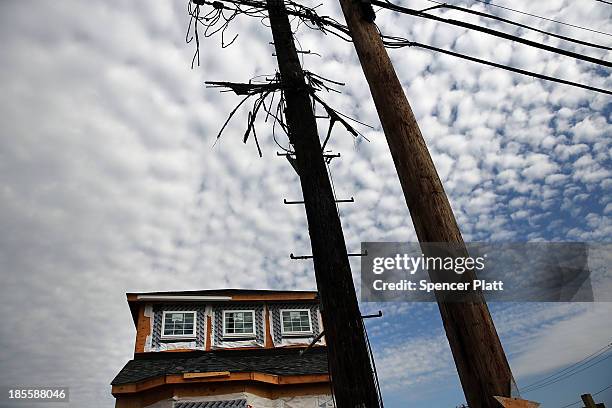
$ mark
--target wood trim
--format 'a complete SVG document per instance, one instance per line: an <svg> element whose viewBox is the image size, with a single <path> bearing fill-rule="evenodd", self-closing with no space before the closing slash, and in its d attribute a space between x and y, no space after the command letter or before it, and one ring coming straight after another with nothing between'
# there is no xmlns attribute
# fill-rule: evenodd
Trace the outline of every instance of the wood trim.
<svg viewBox="0 0 612 408"><path fill-rule="evenodd" d="M162 376L151 379L145 380L141 382L137 383L120 385L112 385L112 394L120 394L133 393L154 388L166 384L166 380L165 376Z"/></svg>
<svg viewBox="0 0 612 408"><path fill-rule="evenodd" d="M264 308L265 314L265 348L273 348L275 347L271 333L271 328L270 313L267 303Z"/></svg>
<svg viewBox="0 0 612 408"><path fill-rule="evenodd" d="M314 375L294 376L279 376L277 384L281 385L311 383L322 383L331 381L329 375L325 374L312 374Z"/></svg>
<svg viewBox="0 0 612 408"><path fill-rule="evenodd" d="M136 335L134 353L140 353L145 351L145 347L147 336L151 335L151 318L146 316L145 315L145 304L141 304L139 307L138 319L136 327L137 332Z"/></svg>
<svg viewBox="0 0 612 408"><path fill-rule="evenodd" d="M211 372L191 373L184 373L183 376L184 379L205 378L216 377L226 377L230 376L230 372L228 371L219 371L215 372Z"/></svg>
<svg viewBox="0 0 612 408"><path fill-rule="evenodd" d="M293 385L302 384L329 383L330 379L328 374L324 374L281 376L256 372L245 372L241 373L230 373L221 378L218 376L207 376L208 373L199 373L171 374L162 376L136 383L121 385L112 385L112 395L118 395L136 393L158 387L167 384L179 384L200 382L204 383L209 382L220 382L222 383L234 381L252 381L262 383L278 385ZM192 375L194 377L184 378L186 374ZM195 377L196 374L204 374L199 377Z"/></svg>
<svg viewBox="0 0 612 408"><path fill-rule="evenodd" d="M207 316L206 327L206 338L205 349L206 351L210 351L212 346L212 320L210 315Z"/></svg>
<svg viewBox="0 0 612 408"><path fill-rule="evenodd" d="M272 384L278 384L279 382L279 376L271 374L262 373L256 372L250 373L251 380Z"/></svg>

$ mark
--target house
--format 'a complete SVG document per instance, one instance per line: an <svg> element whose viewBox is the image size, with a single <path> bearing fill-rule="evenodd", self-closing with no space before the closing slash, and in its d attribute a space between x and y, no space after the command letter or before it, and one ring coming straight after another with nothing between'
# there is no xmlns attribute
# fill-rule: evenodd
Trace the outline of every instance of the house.
<svg viewBox="0 0 612 408"><path fill-rule="evenodd" d="M325 408L334 406L331 390L320 306L317 293L312 291L282 291L227 289L179 292L127 293L127 300L136 329L134 356L111 382L117 408L234 408Z"/></svg>

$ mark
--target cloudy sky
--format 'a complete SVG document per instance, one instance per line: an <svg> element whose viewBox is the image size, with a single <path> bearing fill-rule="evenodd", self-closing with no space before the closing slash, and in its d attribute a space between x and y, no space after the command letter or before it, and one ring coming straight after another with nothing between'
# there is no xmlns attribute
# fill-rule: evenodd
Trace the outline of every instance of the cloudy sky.
<svg viewBox="0 0 612 408"><path fill-rule="evenodd" d="M285 160L276 156L270 129L261 124L258 134L265 158L259 158L254 143L241 143L246 112L241 110L217 144L214 139L237 97L204 87L204 80L242 81L275 72L270 33L257 19L237 18L228 33L240 35L232 46L222 50L218 36L202 41L201 67L190 68L194 47L184 43L188 21L186 1L0 1L2 49L0 56L0 241L1 301L4 321L0 326L0 385L56 384L71 387L71 406L112 407L109 382L132 354L135 331L125 301L125 292L225 288L311 289L315 286L311 262L289 260L288 253L310 253L303 207L282 205L282 199L300 199L298 178ZM515 241L537 240L610 242L612 238L611 97L520 76L415 49L391 50L392 59L424 134L466 240ZM321 54L303 57L306 69L346 83L342 95L324 95L327 102L374 128L359 128L370 142L337 130L328 145L343 156L330 166L339 199L354 196L357 202L340 207L348 250L358 250L361 241L415 241L415 234L380 125L352 45L301 27L297 37L304 48ZM362 305L364 311L383 309L385 318L368 322L387 406L454 406L464 401L435 305ZM612 341L611 304L491 304L492 313L520 387L579 360ZM611 89L610 70L462 29L380 11L376 22L387 33L522 68ZM499 4L612 34L612 6L595 0L496 0ZM612 361L607 360L571 378L524 396L555 407L576 401L581 393L598 391L611 383ZM539 28L610 46L612 36L561 25L467 0L452 3L498 14ZM472 21L556 46L560 40L439 9L436 14ZM612 53L565 43L564 48L611 60ZM325 2L320 11L342 20L337 2ZM427 0L405 0L402 4L416 8L430 7ZM612 404L612 388L595 398Z"/></svg>

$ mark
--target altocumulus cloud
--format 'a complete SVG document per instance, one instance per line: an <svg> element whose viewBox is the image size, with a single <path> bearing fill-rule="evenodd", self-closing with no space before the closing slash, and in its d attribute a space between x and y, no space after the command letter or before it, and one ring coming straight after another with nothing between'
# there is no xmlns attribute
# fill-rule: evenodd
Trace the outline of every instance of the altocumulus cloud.
<svg viewBox="0 0 612 408"><path fill-rule="evenodd" d="M187 20L185 2L74 1L25 3L13 1L0 4L2 44L0 80L3 96L0 107L0 267L4 276L1 292L4 313L0 333L1 384L64 383L72 386L72 406L112 406L109 381L131 354L134 329L123 297L125 291L231 287L314 288L310 264L290 262L286 254L310 252L302 208L282 205L282 198L300 198L298 179L286 162L274 155L276 148L267 131L258 132L265 157L259 160L253 143L241 144L244 111L238 116L221 139L214 144L217 131L237 99L204 88L203 80L245 81L251 77L275 72L268 29L246 18L231 28L240 35L235 45L221 51L216 38L203 42L200 68L189 69L193 49L184 43ZM612 227L605 211L610 211L610 102L605 96L540 82L417 50L407 49L391 53L467 240L610 240ZM349 249L357 249L361 240L415 240L414 232L367 87L351 46L303 29L297 34L304 49L314 49L323 57L305 56L306 68L347 83L343 95L324 95L333 106L375 127L362 129L369 143L339 131L329 145L344 156L331 165L338 197L355 196L357 204L340 207ZM387 393L402 387L432 388L453 363L433 307L393 307L391 321L373 323L373 337ZM380 12L377 21L384 32L541 72L611 88L609 74L584 63L423 20ZM612 10L596 2L564 1L532 2L521 0L510 6L611 32ZM564 334L569 320L585 327L602 312L552 305L534 313L518 307L493 311L501 327L514 327L528 315ZM547 332L534 329L526 337L509 330L499 332L521 373L531 374L563 364L563 360L536 366L530 356L539 354ZM599 43L603 38L538 21L539 26ZM342 19L336 4L328 1L320 11ZM388 364L397 353L411 350L401 367ZM530 25L534 20L494 10ZM419 327L411 337L405 335L407 323ZM589 341L594 344L610 333L603 330ZM467 2L474 10L486 10L482 4ZM441 15L457 18L456 12L440 10ZM406 2L416 8L430 3ZM610 53L593 52L610 60ZM497 25L469 17L476 23Z"/></svg>

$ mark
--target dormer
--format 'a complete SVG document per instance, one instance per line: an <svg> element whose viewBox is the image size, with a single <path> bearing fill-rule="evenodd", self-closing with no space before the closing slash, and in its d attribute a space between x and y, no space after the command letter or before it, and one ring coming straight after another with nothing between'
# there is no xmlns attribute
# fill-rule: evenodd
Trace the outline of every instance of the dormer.
<svg viewBox="0 0 612 408"><path fill-rule="evenodd" d="M317 293L312 291L279 291L226 289L217 290L177 292L127 293L128 302L136 328L135 353L174 351L262 348L297 347L309 345L322 331L322 321ZM317 340L317 345L324 345L324 339Z"/></svg>

